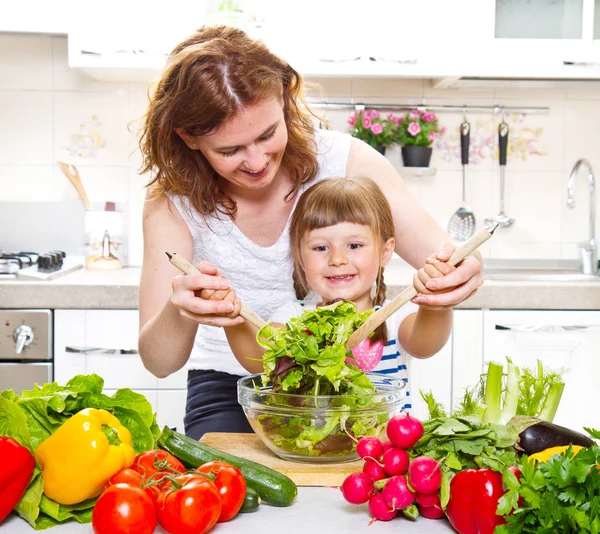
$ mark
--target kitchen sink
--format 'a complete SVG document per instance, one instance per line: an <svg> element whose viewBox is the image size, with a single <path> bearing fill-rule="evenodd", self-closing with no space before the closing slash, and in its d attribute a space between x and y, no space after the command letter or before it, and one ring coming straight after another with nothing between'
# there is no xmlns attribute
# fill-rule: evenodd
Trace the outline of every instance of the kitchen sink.
<svg viewBox="0 0 600 534"><path fill-rule="evenodd" d="M514 281L547 282L563 283L570 282L600 282L600 276L582 273L580 269L579 262L568 260L489 260L484 262L484 279L492 281Z"/></svg>

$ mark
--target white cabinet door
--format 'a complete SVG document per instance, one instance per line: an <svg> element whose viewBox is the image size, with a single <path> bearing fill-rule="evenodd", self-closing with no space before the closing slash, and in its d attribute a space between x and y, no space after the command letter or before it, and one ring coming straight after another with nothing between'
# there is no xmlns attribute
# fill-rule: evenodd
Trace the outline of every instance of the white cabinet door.
<svg viewBox="0 0 600 534"><path fill-rule="evenodd" d="M0 32L14 32L66 34L73 23L73 6L71 0L28 0L21 2L3 2L0 8Z"/></svg>
<svg viewBox="0 0 600 534"><path fill-rule="evenodd" d="M427 407L420 394L420 390L427 394L431 390L435 399L446 407L450 406L451 398L452 354L452 336L444 347L435 355L427 359L410 358L409 363L409 384L411 396L412 408L412 414L419 419L424 420L429 418L429 413Z"/></svg>
<svg viewBox="0 0 600 534"><path fill-rule="evenodd" d="M162 389L157 391L157 423L161 429L165 425L171 428L175 428L179 433L184 433L184 426L183 419L185 414L187 390L176 390Z"/></svg>
<svg viewBox="0 0 600 534"><path fill-rule="evenodd" d="M157 389L157 377L145 369L137 351L139 323L139 315L137 310L87 310L86 315L86 346L92 348L96 347L116 351L112 354L107 354L100 351L90 351L86 356L86 369L88 373L96 373L103 377L107 388ZM131 351L131 353L121 353L121 351Z"/></svg>
<svg viewBox="0 0 600 534"><path fill-rule="evenodd" d="M82 347L86 347L85 332L85 310L54 310L54 380L61 385L65 385L69 379L78 374L86 374L86 363L85 353L79 352L71 352L66 348Z"/></svg>
<svg viewBox="0 0 600 534"><path fill-rule="evenodd" d="M453 317L452 359L453 363L451 379L452 383L452 409L463 399L466 388L470 389L478 384L483 370L483 310L454 310Z"/></svg>
<svg viewBox="0 0 600 534"><path fill-rule="evenodd" d="M529 311L487 310L484 315L484 360L504 361L507 355L518 365L535 369L538 359L542 361L544 366L557 371L563 370L565 386L561 402L554 422L581 432L584 426L600 428L600 412L596 409L600 403L600 389L597 384L600 373L600 359L598 351L600 344L600 311Z"/></svg>
<svg viewBox="0 0 600 534"><path fill-rule="evenodd" d="M183 432L183 419L185 412L187 388L187 372L184 368L164 379L158 379L145 369L137 352L139 315L137 310L56 310L54 314L55 334L55 363L54 379L62 385L75 375L95 373L105 379L104 392L110 395L120 388L129 388L144 395L150 402L157 414L157 422L161 428L165 425Z"/></svg>

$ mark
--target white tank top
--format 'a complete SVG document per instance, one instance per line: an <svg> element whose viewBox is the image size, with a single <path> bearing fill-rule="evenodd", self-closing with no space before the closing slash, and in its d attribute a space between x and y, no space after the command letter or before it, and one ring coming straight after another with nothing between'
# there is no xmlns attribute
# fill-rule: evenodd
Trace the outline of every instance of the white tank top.
<svg viewBox="0 0 600 534"><path fill-rule="evenodd" d="M227 278L243 303L267 320L275 310L295 297L292 278L292 261L289 243L289 227L291 214L281 235L276 243L267 247L259 246L245 236L228 217L209 216L204 220L191 206L187 197L170 195L170 199L186 223L193 239L193 262L196 266L202 260L209 261ZM189 369L217 370L237 375L249 374L233 356L222 328L199 325L192 352L186 366ZM309 186L328 177L344 177L352 139L350 135L334 131L316 130L318 172L316 178L301 188L300 193ZM294 204L294 210L299 195L297 195Z"/></svg>

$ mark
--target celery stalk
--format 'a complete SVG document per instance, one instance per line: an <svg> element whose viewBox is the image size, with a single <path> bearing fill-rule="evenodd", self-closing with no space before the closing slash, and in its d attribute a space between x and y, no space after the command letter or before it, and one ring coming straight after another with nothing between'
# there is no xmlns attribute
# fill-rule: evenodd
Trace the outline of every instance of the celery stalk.
<svg viewBox="0 0 600 534"><path fill-rule="evenodd" d="M505 424L517 413L517 409L519 398L519 387L520 371L518 367L512 363L509 358L507 366L506 386L503 392L503 383L504 373L502 364L495 362L488 363L488 370L485 385L484 400L485 408L482 420L484 424Z"/></svg>
<svg viewBox="0 0 600 534"><path fill-rule="evenodd" d="M556 414L562 395L565 385L563 382L554 382L550 387L547 394L539 414L539 418L548 422L552 422Z"/></svg>
<svg viewBox="0 0 600 534"><path fill-rule="evenodd" d="M504 394L504 402L502 410L501 419L498 423L506 424L512 417L516 415L519 401L520 391L519 385L520 383L520 369L509 360L508 359L507 370L506 386Z"/></svg>
<svg viewBox="0 0 600 534"><path fill-rule="evenodd" d="M483 424L494 423L499 423L501 418L501 406L502 388L503 366L496 362L489 362L487 374L485 382L484 400L485 408L482 420Z"/></svg>

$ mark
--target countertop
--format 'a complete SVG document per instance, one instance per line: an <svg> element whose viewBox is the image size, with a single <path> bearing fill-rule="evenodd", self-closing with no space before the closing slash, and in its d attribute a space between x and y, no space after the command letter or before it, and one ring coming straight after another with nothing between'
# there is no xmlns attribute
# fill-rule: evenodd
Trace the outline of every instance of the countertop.
<svg viewBox="0 0 600 534"><path fill-rule="evenodd" d="M420 517L415 521L410 521L402 516L388 522L376 522L369 527L370 516L366 504L358 506L349 504L344 501L338 489L323 487L299 487L297 500L291 507L279 508L262 504L255 513L240 514L230 522L218 524L209 532L217 534L233 534L259 531L263 534L305 534L309 532L317 534L329 532L383 534L400 532L405 533L437 534L455 532L446 520L430 520ZM35 532L24 520L13 514L0 527L0 534L31 534ZM69 523L46 530L50 534L76 533L93 534L92 524L83 525ZM164 534L163 530L158 526L155 534Z"/></svg>
<svg viewBox="0 0 600 534"><path fill-rule="evenodd" d="M82 269L50 281L22 281L14 280L0 281L0 308L99 309L138 309L139 282L141 270L138 266L112 271L90 270ZM600 282L548 282L496 281L486 280L475 295L457 307L469 309L548 309L571 310L594 310L600 308ZM385 280L388 291L388 298L392 298L412 282L413 270L408 267L391 265L385 269Z"/></svg>

